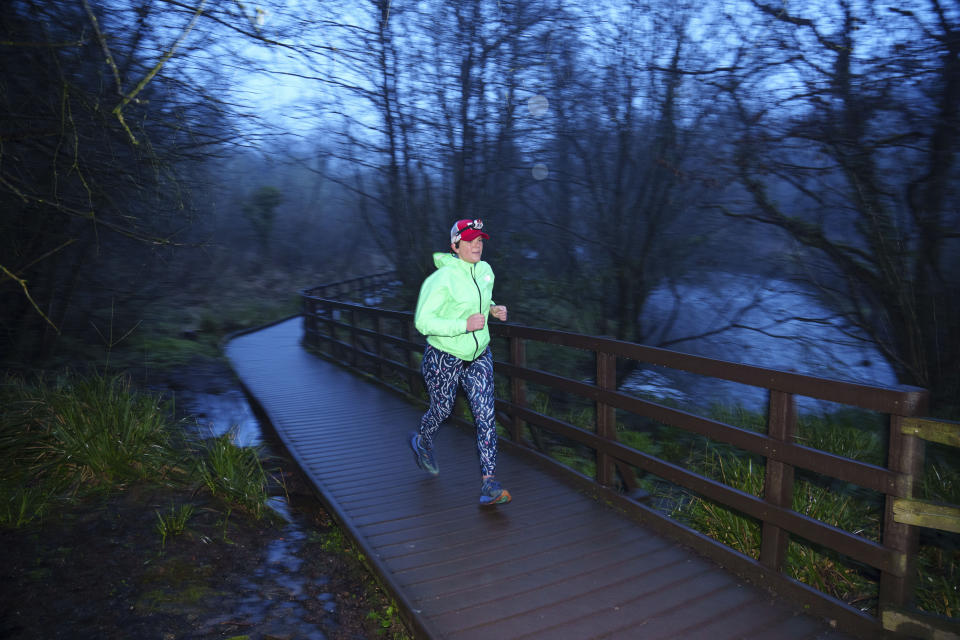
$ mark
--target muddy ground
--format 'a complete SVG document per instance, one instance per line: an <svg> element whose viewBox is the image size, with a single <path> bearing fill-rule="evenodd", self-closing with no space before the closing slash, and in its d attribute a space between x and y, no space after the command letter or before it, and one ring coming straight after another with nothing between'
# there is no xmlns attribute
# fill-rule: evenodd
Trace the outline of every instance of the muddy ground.
<svg viewBox="0 0 960 640"><path fill-rule="evenodd" d="M46 518L42 524L0 533L0 638L15 640L68 638L158 640L233 638L239 640L402 638L410 636L391 610L390 602L293 465L275 451L265 465L277 481L273 489L279 516L271 521L257 521L236 512L230 514L202 494L151 487L129 487L120 492L91 499ZM159 516L188 503L194 511L183 532L163 538L158 528Z"/></svg>

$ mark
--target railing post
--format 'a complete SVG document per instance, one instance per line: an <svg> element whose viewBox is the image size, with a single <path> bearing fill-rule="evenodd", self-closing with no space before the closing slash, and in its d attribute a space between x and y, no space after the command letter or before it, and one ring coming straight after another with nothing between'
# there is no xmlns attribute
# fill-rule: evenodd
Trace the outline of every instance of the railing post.
<svg viewBox="0 0 960 640"><path fill-rule="evenodd" d="M510 352L510 362L517 367L526 367L525 346L525 341L521 338L513 336L509 338ZM526 381L518 377L512 377L510 383L511 402L516 406L526 407ZM516 443L521 443L525 422L519 416L513 415L511 423L511 438Z"/></svg>
<svg viewBox="0 0 960 640"><path fill-rule="evenodd" d="M894 496L888 494L885 498L885 511L882 542L884 546L896 552L899 558L897 574L886 572L881 573L879 596L880 606L906 607L913 602L917 568L918 529L910 524L896 522L894 514ZM903 416L890 415L890 423L888 468L892 471L901 474L903 479L902 492L904 498L916 498L916 488L922 476L925 450L924 442L921 438L902 432Z"/></svg>
<svg viewBox="0 0 960 640"><path fill-rule="evenodd" d="M378 312L375 317L376 336L375 343L375 351L377 359L375 365L376 375L379 380L383 380L383 373L384 369L383 365L384 353L383 347L384 319Z"/></svg>
<svg viewBox="0 0 960 640"><path fill-rule="evenodd" d="M797 417L795 395L771 389L770 394L768 424L768 436L778 442L791 443L796 433ZM768 502L780 507L791 508L794 483L794 467L768 457L765 466L764 498ZM765 521L762 525L762 536L760 554L761 563L776 571L782 570L786 557L789 540L789 533L781 528ZM776 443L770 453L776 452Z"/></svg>
<svg viewBox="0 0 960 640"><path fill-rule="evenodd" d="M418 396L422 388L422 378L419 374L418 369L418 363L416 357L412 348L405 347L407 367L412 370L408 375L408 386L411 395ZM404 338L409 343L414 341L414 336L418 334L412 320L409 320L404 323Z"/></svg>
<svg viewBox="0 0 960 640"><path fill-rule="evenodd" d="M306 343L313 348L318 348L318 338L317 333L318 329L317 318L317 303L315 297L309 296L304 298L304 316Z"/></svg>
<svg viewBox="0 0 960 640"><path fill-rule="evenodd" d="M596 378L597 386L602 390L616 390L616 356L599 350L596 354ZM600 402L596 402L596 432L599 437L611 441L616 441L616 419L615 408ZM609 454L597 451L596 460L596 476L597 482L604 486L613 486L615 475L613 463Z"/></svg>
<svg viewBox="0 0 960 640"><path fill-rule="evenodd" d="M352 367L357 367L359 360L357 351L358 343L358 339L356 331L356 319L354 310L351 307L347 316L347 320L349 323L349 344L350 352L349 361Z"/></svg>
<svg viewBox="0 0 960 640"><path fill-rule="evenodd" d="M342 309L338 308L331 302L329 306L330 310L330 320L328 324L330 341L331 339L330 354L334 359L345 360L344 347L340 344L340 339L342 332L338 325L343 319L344 314Z"/></svg>
<svg viewBox="0 0 960 640"><path fill-rule="evenodd" d="M326 338L324 342L325 349L321 349L331 357L335 356L336 350L336 346L332 339L335 337L335 328L334 323L336 319L335 314L337 313L329 299L324 298L323 303L323 316L325 324Z"/></svg>

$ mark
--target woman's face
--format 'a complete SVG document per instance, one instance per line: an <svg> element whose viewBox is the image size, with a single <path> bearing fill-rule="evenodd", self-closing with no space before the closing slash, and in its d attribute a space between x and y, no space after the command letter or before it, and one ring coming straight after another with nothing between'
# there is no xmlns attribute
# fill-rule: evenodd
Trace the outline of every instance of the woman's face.
<svg viewBox="0 0 960 640"><path fill-rule="evenodd" d="M484 239L480 236L470 241L460 240L459 247L454 244L451 245L452 250L463 260L470 263L476 263L480 261L482 255Z"/></svg>

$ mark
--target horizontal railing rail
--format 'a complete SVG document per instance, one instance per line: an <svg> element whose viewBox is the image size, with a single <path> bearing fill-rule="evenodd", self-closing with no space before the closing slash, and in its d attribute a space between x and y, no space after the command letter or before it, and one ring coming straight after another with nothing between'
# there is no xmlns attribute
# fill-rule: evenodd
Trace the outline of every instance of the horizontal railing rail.
<svg viewBox="0 0 960 640"><path fill-rule="evenodd" d="M368 292L374 289L390 284L396 280L396 272L391 270L379 273L361 276L331 283L320 285L301 291L301 295L305 297L332 298L340 298L360 292Z"/></svg>
<svg viewBox="0 0 960 640"><path fill-rule="evenodd" d="M547 434L595 452L593 477L564 466L564 471L585 487L753 581L774 586L850 630L865 636L880 630L937 623L909 614L917 573L918 528L933 527L956 532L957 507L918 502L916 493L924 462L923 438L957 446L957 424L921 418L927 407L928 392L915 387L886 387L846 382L712 359L606 338L510 324L491 323L491 336L506 344L507 361L495 360L495 372L506 385L495 401L498 419L510 434L508 440L545 464L563 466L545 452L537 441ZM305 344L329 358L366 373L395 390L423 400L419 367L424 341L415 330L411 313L381 309L336 299L343 286L326 286L303 291ZM708 418L618 389L617 364L624 359L765 389L769 392L766 433ZM758 496L618 441L618 414L664 425L729 446L763 459L763 490ZM813 398L888 416L887 465L879 466L796 443L798 423L797 397ZM635 497L642 492L637 474L649 474L761 523L760 551L754 559L693 530ZM879 573L878 616L870 615L784 575L788 542L797 538L838 553ZM791 503L797 474L810 472L835 483L856 485L882 496L883 510L881 533L876 541L796 511ZM527 365L528 346L564 348L592 354L593 375L586 381ZM528 397L531 385L592 406L592 424L585 428L532 407ZM355 280L352 284L383 284L377 277Z"/></svg>

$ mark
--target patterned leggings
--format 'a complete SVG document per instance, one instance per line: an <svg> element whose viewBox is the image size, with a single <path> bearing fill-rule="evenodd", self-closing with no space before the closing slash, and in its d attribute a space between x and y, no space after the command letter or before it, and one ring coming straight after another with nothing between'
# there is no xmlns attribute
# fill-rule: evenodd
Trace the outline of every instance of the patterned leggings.
<svg viewBox="0 0 960 640"><path fill-rule="evenodd" d="M426 444L430 445L442 422L449 417L453 409L458 386L462 386L469 402L476 426L478 452L483 476L494 475L496 470L497 438L494 415L494 381L492 355L489 347L474 361L469 364L454 356L427 345L424 352L421 369L430 399L430 407L421 419L419 432Z"/></svg>

